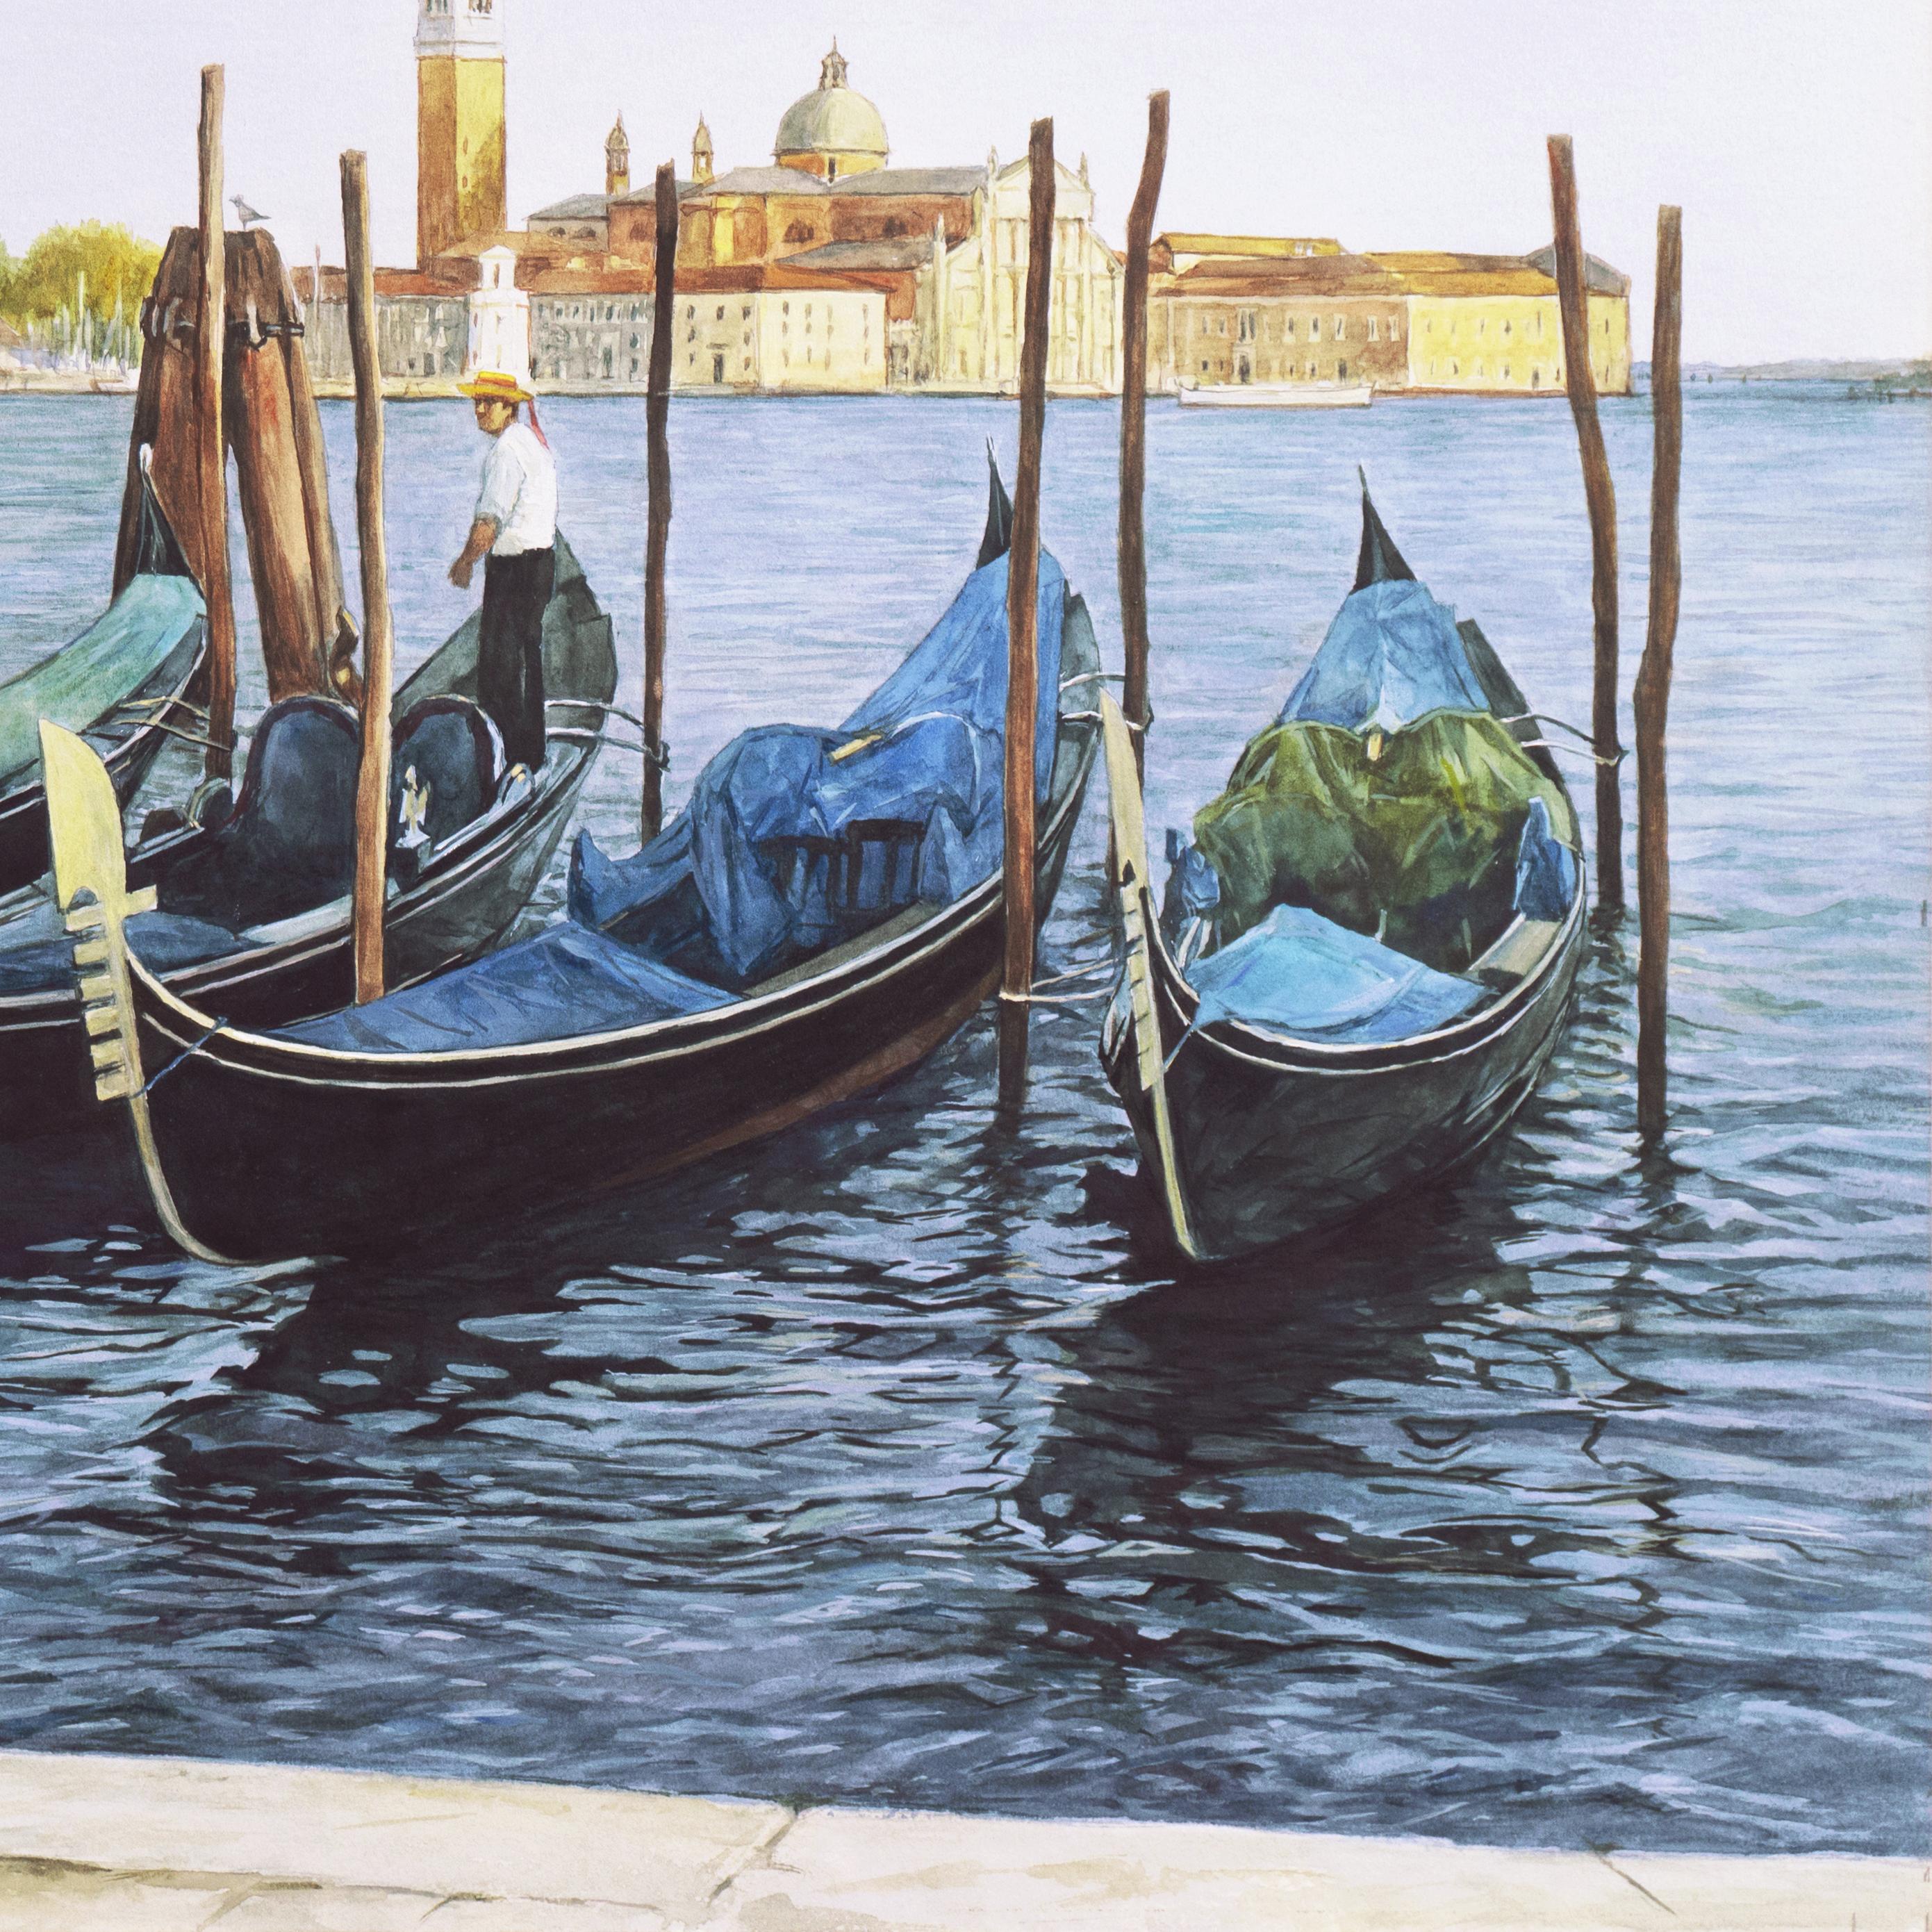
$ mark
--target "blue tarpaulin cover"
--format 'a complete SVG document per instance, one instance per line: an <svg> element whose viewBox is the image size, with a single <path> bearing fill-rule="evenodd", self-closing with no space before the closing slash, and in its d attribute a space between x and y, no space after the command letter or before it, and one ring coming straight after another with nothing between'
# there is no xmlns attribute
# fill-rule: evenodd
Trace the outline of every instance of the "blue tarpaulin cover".
<svg viewBox="0 0 1932 1932"><path fill-rule="evenodd" d="M63 922L50 901L40 901L26 913L0 927L0 997L12 997L73 986L74 974L72 940L64 934ZM152 971L163 974L226 954L253 944L227 928L190 916L158 911L137 914L127 922L127 936L133 951Z"/></svg>
<svg viewBox="0 0 1932 1932"><path fill-rule="evenodd" d="M1437 602L1423 584L1413 579L1387 579L1354 592L1343 602L1308 670L1296 685L1277 716L1276 722L1318 722L1361 731L1374 724L1389 731L1442 708L1483 712L1490 708L1449 608Z"/></svg>
<svg viewBox="0 0 1932 1932"><path fill-rule="evenodd" d="M827 944L836 930L826 873L775 863L766 842L838 836L856 819L898 818L922 826L914 897L948 904L992 874L1001 860L1008 560L1004 554L975 571L946 612L901 666L836 730L778 724L742 733L704 766L684 812L634 857L613 861L580 833L573 856L568 898L571 916L587 926L633 931L638 916L694 887L710 976L745 985ZM1035 773L1042 793L1049 782L1055 745L1065 583L1058 565L1044 551L1040 556L1037 615L1040 674Z"/></svg>
<svg viewBox="0 0 1932 1932"><path fill-rule="evenodd" d="M613 1030L706 1010L728 1003L731 995L676 972L621 943L566 921L450 974L376 1000L281 1028L280 1037L344 1051L436 1052L500 1047Z"/></svg>
<svg viewBox="0 0 1932 1932"><path fill-rule="evenodd" d="M1405 1039L1443 1026L1486 996L1480 986L1442 974L1304 908L1278 906L1258 927L1193 965L1189 978L1201 996L1194 1024L1232 1018L1321 1042L1361 1044Z"/></svg>
<svg viewBox="0 0 1932 1932"><path fill-rule="evenodd" d="M1514 909L1526 919L1559 922L1567 914L1580 886L1580 865L1576 853L1556 836L1544 800L1533 797L1518 848Z"/></svg>
<svg viewBox="0 0 1932 1932"><path fill-rule="evenodd" d="M344 1051L427 1052L490 1048L620 1030L710 1010L740 997L722 980L759 977L829 936L830 908L786 890L761 840L835 833L855 818L901 818L926 827L917 857L917 897L947 903L991 874L1001 860L1006 563L1004 555L976 571L944 617L896 671L836 731L778 724L742 733L704 767L685 811L634 857L613 861L580 834L569 881L570 918L527 940L410 989L280 1030L280 1037ZM1057 740L1064 580L1051 556L1040 556L1038 782L1048 784ZM700 920L706 956L718 962L718 980L682 970L692 917ZM627 917L664 905L674 911L634 936ZM686 944L677 965L666 961L671 940Z"/></svg>

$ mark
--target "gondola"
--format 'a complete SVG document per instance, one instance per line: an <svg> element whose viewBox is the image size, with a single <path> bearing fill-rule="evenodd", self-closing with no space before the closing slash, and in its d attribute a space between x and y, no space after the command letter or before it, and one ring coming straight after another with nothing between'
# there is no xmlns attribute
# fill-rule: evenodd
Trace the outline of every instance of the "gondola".
<svg viewBox="0 0 1932 1932"><path fill-rule="evenodd" d="M569 820L601 741L617 676L611 628L568 543L559 536L555 588L544 620L543 648L550 728L547 759L536 772L505 764L496 728L475 700L478 616L475 613L406 681L393 700L392 828L384 947L388 985L402 987L477 956L510 928L546 872ZM304 694L272 705L256 722L239 788L198 806L195 823L162 825L135 844L127 863L135 888L153 890L156 903L130 928L136 953L187 1002L238 1023L273 1025L339 1006L354 990L350 904L359 725L354 710L331 698ZM82 1047L82 1015L57 910L46 900L0 926L0 1137L97 1118Z"/></svg>
<svg viewBox="0 0 1932 1932"><path fill-rule="evenodd" d="M0 896L13 892L41 876L47 866L47 821L37 727L44 716L80 731L100 752L124 806L139 788L170 733L193 722L188 702L203 668L207 635L203 599L149 484L144 466L135 568L128 584L94 624L53 655L0 685Z"/></svg>
<svg viewBox="0 0 1932 1932"><path fill-rule="evenodd" d="M773 725L741 734L705 766L683 810L636 855L613 861L580 833L572 858L567 919L494 955L410 992L276 1031L247 1031L158 980L124 944L111 800L83 748L50 733L57 886L78 945L102 1094L125 1101L162 1222L184 1247L232 1260L355 1252L455 1220L472 1228L607 1184L637 1182L778 1129L887 1079L932 1051L964 1022L998 982L1004 947L1000 832L1009 514L997 478L980 562L944 615L896 672L836 730ZM1040 559L1037 902L1042 919L1053 902L1098 742L1097 652L1086 608L1044 551Z"/></svg>
<svg viewBox="0 0 1932 1932"><path fill-rule="evenodd" d="M1361 550L1354 589L1276 722L1248 744L1225 793L1196 817L1192 842L1170 833L1168 887L1158 907L1148 862L1133 753L1117 708L1102 700L1124 951L1102 1031L1102 1063L1125 1106L1171 1241L1188 1262L1221 1261L1345 1221L1456 1167L1496 1138L1532 1090L1553 1052L1570 1001L1584 935L1582 864L1574 810L1526 700L1474 621L1457 622L1413 577L1370 503L1364 483Z"/></svg>

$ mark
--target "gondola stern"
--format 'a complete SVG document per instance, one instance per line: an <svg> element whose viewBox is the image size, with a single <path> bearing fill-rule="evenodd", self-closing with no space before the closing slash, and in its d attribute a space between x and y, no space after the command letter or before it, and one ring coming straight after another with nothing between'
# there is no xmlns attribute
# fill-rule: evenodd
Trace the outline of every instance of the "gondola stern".
<svg viewBox="0 0 1932 1932"><path fill-rule="evenodd" d="M1006 554L1010 548L1013 513L1012 506L1000 475L992 441L989 436L987 445L988 472L988 502L987 519L982 539L976 561L976 568L981 568Z"/></svg>
<svg viewBox="0 0 1932 1932"><path fill-rule="evenodd" d="M1414 574L1395 545L1372 502L1364 470L1358 466L1362 495L1362 530L1357 572L1352 590L1358 592L1377 583L1391 580L1415 580Z"/></svg>
<svg viewBox="0 0 1932 1932"><path fill-rule="evenodd" d="M152 886L128 891L121 814L111 776L98 754L77 735L44 718L39 724L56 901L70 936L97 1100L128 1105L144 1175L164 1230L176 1244L195 1258L225 1265L228 1258L197 1240L182 1222L155 1143L140 1054L134 982L154 985L128 949L124 926L128 917L155 908L157 894Z"/></svg>

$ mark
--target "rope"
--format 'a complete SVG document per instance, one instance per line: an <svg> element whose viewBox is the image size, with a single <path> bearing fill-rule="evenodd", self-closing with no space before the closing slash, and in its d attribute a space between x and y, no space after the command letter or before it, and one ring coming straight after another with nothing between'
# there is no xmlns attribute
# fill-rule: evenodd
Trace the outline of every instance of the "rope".
<svg viewBox="0 0 1932 1932"><path fill-rule="evenodd" d="M172 1058L146 1081L140 1091L143 1096L150 1095L162 1079L188 1058L198 1053L213 1036L228 1024L225 1018L217 1018L212 1024L194 1042Z"/></svg>
<svg viewBox="0 0 1932 1932"><path fill-rule="evenodd" d="M1568 743L1540 739L1520 741L1524 748L1544 748L1553 751L1561 750L1574 754L1588 757L1592 762L1600 766L1618 766L1630 754L1630 748L1620 748L1614 757L1605 757Z"/></svg>

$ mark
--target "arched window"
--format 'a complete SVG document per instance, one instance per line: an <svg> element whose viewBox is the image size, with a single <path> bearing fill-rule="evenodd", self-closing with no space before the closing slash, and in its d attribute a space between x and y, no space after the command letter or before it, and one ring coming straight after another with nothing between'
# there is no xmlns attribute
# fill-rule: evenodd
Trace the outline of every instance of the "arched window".
<svg viewBox="0 0 1932 1932"><path fill-rule="evenodd" d="M908 232L908 224L902 218L897 216L887 217L884 224L882 232L885 238L902 237Z"/></svg>
<svg viewBox="0 0 1932 1932"><path fill-rule="evenodd" d="M808 224L803 221L796 221L790 224L785 232L785 240L788 242L807 242L814 239L812 231Z"/></svg>

